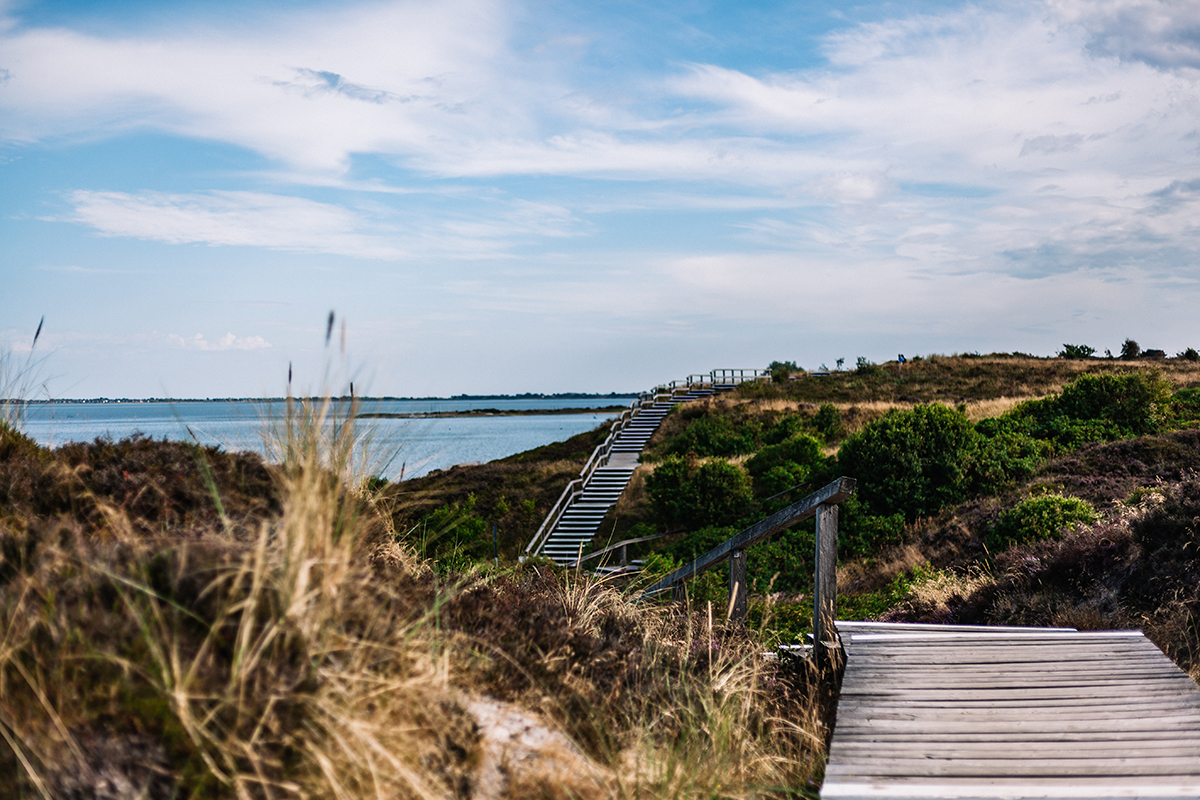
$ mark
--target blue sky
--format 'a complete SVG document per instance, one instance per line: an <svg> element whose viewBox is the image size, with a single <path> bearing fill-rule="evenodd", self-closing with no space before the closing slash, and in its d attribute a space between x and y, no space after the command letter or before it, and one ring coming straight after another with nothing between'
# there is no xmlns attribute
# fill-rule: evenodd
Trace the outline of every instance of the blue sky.
<svg viewBox="0 0 1200 800"><path fill-rule="evenodd" d="M1116 350L1125 337L1172 352L1200 344L1200 4L1146 0L973 3L574 3L459 0L354 3L176 2L0 2L0 344L21 354L43 314L42 371L51 397L280 395L291 362L300 386L318 388L329 371L323 326L331 308L346 327L346 373L372 394L417 395L538 391L628 391L715 367L758 367L783 358L808 366L935 352L1015 350L1052 355L1065 341Z"/></svg>

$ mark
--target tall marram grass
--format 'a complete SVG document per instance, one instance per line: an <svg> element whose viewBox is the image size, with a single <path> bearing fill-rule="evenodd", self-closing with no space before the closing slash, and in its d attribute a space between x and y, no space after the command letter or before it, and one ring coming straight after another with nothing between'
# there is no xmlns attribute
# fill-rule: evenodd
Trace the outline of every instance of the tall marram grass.
<svg viewBox="0 0 1200 800"><path fill-rule="evenodd" d="M257 528L189 540L186 535L136 539L113 507L105 530L88 536L67 522L37 521L21 533L5 529L0 598L0 726L18 777L0 792L47 797L96 794L99 785L129 783L135 797L453 797L474 743L472 725L450 691L446 651L426 616L428 602L414 602L412 586L384 576L412 568L401 551L371 542L371 521L345 467L354 429L325 425L327 405L297 405L284 425L287 457L275 472L283 493L282 514Z"/></svg>
<svg viewBox="0 0 1200 800"><path fill-rule="evenodd" d="M39 370L43 362L34 355L44 324L44 316L39 323L27 353L22 357L8 347L0 347L0 427L7 427L13 430L20 430L25 416L25 401L29 398L38 382Z"/></svg>
<svg viewBox="0 0 1200 800"><path fill-rule="evenodd" d="M273 432L274 476L281 499L278 513L256 518L224 518L222 526L156 528L132 524L126 500L91 494L85 500L103 512L87 517L0 517L0 797L292 798L609 797L755 797L805 787L819 773L823 733L815 714L813 676L763 661L757 639L744 629L717 625L690 610L639 606L606 582L529 564L510 572L472 572L449 581L411 554L364 488L362 440L351 421L328 401L292 402ZM511 703L542 724L564 731L597 766L586 775L508 764L509 783L499 788L481 785L478 771L487 746L469 709L478 699ZM81 495L89 492L67 469L55 478ZM221 487L204 472L219 508Z"/></svg>

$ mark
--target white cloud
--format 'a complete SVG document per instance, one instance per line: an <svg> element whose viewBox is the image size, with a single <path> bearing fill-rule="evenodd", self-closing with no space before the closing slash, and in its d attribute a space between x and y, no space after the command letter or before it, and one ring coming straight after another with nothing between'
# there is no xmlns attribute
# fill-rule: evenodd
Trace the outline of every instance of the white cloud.
<svg viewBox="0 0 1200 800"><path fill-rule="evenodd" d="M377 205L352 208L290 196L252 192L221 191L183 194L148 192L138 193L73 191L69 198L75 210L65 219L92 227L107 236L124 236L175 244L203 244L219 246L250 246L297 252L315 252L375 259L398 260L429 254L466 258L503 255L508 248L524 240L567 237L579 234L579 222L568 209L556 205L495 197L483 203L463 201L464 211L436 216L422 209L409 214Z"/></svg>
<svg viewBox="0 0 1200 800"><path fill-rule="evenodd" d="M243 351L265 349L273 346L260 336L239 337L230 332L224 335L214 342L208 341L203 334L198 333L188 338L175 334L169 334L167 340L171 345L179 348L206 351L220 351L239 350Z"/></svg>
<svg viewBox="0 0 1200 800"><path fill-rule="evenodd" d="M143 193L135 195L117 192L76 191L71 196L74 212L70 219L93 227L108 236L127 236L176 244L197 243L224 245L256 246L294 251L313 251L374 258L401 258L406 254L381 236L363 231L363 219L350 209L300 198L249 192L215 192L207 194L187 194Z"/></svg>
<svg viewBox="0 0 1200 800"><path fill-rule="evenodd" d="M232 143L272 158L282 180L356 188L385 199L352 205L255 192L75 192L72 219L104 233L166 242L253 246L390 259L430 255L477 259L511 253L517 243L559 244L604 228L594 218L609 209L762 209L757 219L726 222L750 252L740 258L730 237L702 248L729 253L713 260L678 240L643 249L675 252L633 305L647 313L753 287L780 309L793 309L763 276L796 290L844 291L848 277L867 288L857 308L909 307L934 315L919 299L931 295L957 309L952 293L987 293L984 303L1068 302L1076 284L1084 297L1110 297L1096 287L1133 271L1160 288L1166 275L1194 274L1200 248L1197 148L1200 98L1192 57L1195 3L1140 0L1025 2L959 8L844 28L825 40L826 67L746 71L715 63L695 63L669 72L613 71L609 87L587 87L572 68L583 39L530 56L511 44L520 11L497 0L403 1L295 16L268 31L211 31L115 39L49 29L0 29L0 135L16 142L145 127ZM533 310L570 297L590 308L620 307L621 278L607 276L584 283L497 292L498 280L460 286L484 300ZM426 176L427 186L460 192L451 203L411 203L349 168L359 153ZM557 174L608 183L593 196L574 186L525 197L469 189L449 178L520 178ZM639 251L628 262L644 264L655 259Z"/></svg>
<svg viewBox="0 0 1200 800"><path fill-rule="evenodd" d="M1062 19L1081 25L1092 35L1088 48L1099 54L1140 61L1164 69L1192 68L1200 70L1200 6L1190 0L1057 0L1052 4Z"/></svg>

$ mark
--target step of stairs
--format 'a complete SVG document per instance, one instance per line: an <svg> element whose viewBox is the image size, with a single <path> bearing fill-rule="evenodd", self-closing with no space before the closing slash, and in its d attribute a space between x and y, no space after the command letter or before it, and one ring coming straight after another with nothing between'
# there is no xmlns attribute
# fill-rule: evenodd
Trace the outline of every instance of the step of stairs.
<svg viewBox="0 0 1200 800"><path fill-rule="evenodd" d="M716 393L715 387L693 390L673 396L669 401L660 401L640 410L614 438L607 464L595 470L581 491L563 513L541 547L540 554L564 565L573 565L584 547L594 538L604 518L623 493L638 464L638 458L665 418L676 405L706 398ZM621 568L606 567L605 571L621 571ZM637 567L625 567L626 571Z"/></svg>

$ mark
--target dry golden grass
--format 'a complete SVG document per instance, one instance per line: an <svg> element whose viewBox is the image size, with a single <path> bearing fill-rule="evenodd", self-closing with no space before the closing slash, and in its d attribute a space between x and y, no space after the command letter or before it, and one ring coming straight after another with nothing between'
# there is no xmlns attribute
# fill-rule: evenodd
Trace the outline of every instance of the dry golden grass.
<svg viewBox="0 0 1200 800"><path fill-rule="evenodd" d="M1022 402L1033 398L1027 397L1001 397L993 399L971 402L966 403L965 414L973 424L984 419L1001 416Z"/></svg>
<svg viewBox="0 0 1200 800"><path fill-rule="evenodd" d="M897 548L891 549L868 561L856 560L844 562L838 566L837 581L839 593L848 593L868 589L877 588L898 575L928 561L918 544L910 542Z"/></svg>
<svg viewBox="0 0 1200 800"><path fill-rule="evenodd" d="M517 770L496 796L679 798L763 796L764 786L806 786L819 765L823 736L808 696L816 682L784 677L758 657L762 646L744 632L705 625L684 610L637 606L609 584L588 578L544 581L534 596L515 583L503 591L480 573L447 582L395 541L361 486L361 439L350 425L335 424L328 404L296 405L278 427L280 511L253 530L219 529L189 538L186 528L148 537L116 503L92 497L107 519L93 536L76 523L34 519L24 531L0 525L0 767L11 779L0 786L0 796L89 796L102 784L129 786L129 796L219 798L467 798L481 788L477 772L486 748L469 708L475 699L497 692L519 702L534 721L569 732L598 767L565 780L558 771ZM795 686L792 697L780 692L781 679Z"/></svg>

